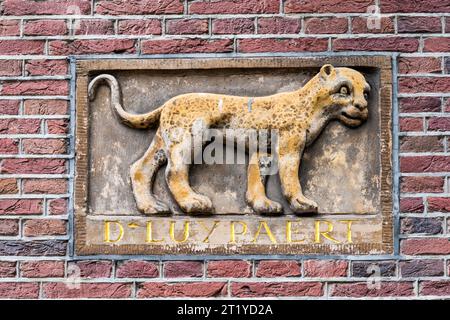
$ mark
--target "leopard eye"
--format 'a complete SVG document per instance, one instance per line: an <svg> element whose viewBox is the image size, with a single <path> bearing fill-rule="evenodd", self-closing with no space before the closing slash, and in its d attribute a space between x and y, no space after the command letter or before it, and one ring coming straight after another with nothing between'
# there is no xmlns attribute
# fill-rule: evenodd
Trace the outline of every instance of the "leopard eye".
<svg viewBox="0 0 450 320"><path fill-rule="evenodd" d="M369 95L369 93L368 92L364 92L364 97L366 101L368 101Z"/></svg>
<svg viewBox="0 0 450 320"><path fill-rule="evenodd" d="M342 86L340 89L339 93L343 95L348 95L350 91L349 90L347 86Z"/></svg>

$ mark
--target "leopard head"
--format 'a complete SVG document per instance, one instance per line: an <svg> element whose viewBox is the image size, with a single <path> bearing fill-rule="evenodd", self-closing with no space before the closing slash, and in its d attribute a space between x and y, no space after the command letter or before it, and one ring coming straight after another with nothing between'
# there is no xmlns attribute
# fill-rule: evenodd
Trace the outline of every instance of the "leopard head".
<svg viewBox="0 0 450 320"><path fill-rule="evenodd" d="M370 90L370 86L363 75L358 71L348 68L334 68L331 64L326 64L321 69L318 75L319 80L323 88L321 91L321 97L320 101L324 112L328 113L332 119L336 119L350 127L357 127L366 121L368 117L368 99Z"/></svg>

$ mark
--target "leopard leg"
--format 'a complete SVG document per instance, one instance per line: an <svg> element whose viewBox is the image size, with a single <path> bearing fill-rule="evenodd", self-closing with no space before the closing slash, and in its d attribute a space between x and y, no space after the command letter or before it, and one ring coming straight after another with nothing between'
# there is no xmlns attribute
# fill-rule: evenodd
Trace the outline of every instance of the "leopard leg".
<svg viewBox="0 0 450 320"><path fill-rule="evenodd" d="M259 214L280 214L283 210L282 205L267 198L265 190L266 176L265 172L261 172L261 168L267 170L271 162L269 155L265 153L254 152L250 158L247 174L247 187L246 198L251 207Z"/></svg>
<svg viewBox="0 0 450 320"><path fill-rule="evenodd" d="M130 168L130 174L133 192L137 204L138 210L146 214L154 214L169 213L170 211L167 205L156 198L152 193L152 187L156 173L160 167L162 165L168 160L163 149L163 141L158 131L157 132L150 146L143 157L136 161Z"/></svg>
<svg viewBox="0 0 450 320"><path fill-rule="evenodd" d="M303 194L299 178L299 172L301 156L305 145L304 140L296 135L284 133L280 137L278 147L278 156L279 172L282 189L284 195L289 202L290 206L294 213L298 214L305 213L316 213L318 209L317 203L305 197Z"/></svg>
<svg viewBox="0 0 450 320"><path fill-rule="evenodd" d="M185 163L184 159L184 155L191 152L191 144L181 142L171 146L168 155L168 164L166 170L166 181L173 196L182 210L184 212L193 214L210 213L213 211L213 206L211 200L206 196L196 193L191 187L189 183L189 164Z"/></svg>

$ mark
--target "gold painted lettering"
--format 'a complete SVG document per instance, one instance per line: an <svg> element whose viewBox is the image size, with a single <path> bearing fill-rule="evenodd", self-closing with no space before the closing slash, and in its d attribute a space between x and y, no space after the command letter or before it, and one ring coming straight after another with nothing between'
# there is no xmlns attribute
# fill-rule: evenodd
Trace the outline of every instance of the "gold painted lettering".
<svg viewBox="0 0 450 320"><path fill-rule="evenodd" d="M258 228L254 236L254 239L251 241L255 244L261 232L262 227L264 227L265 233L271 241L272 243L276 244L277 242L276 238L275 238L270 229L266 221L260 221Z"/></svg>
<svg viewBox="0 0 450 320"><path fill-rule="evenodd" d="M333 225L330 221L324 220L317 220L319 221L315 221L315 243L321 243L321 236L335 243L339 244L340 242L329 235L333 230ZM327 226L327 230L325 231L321 231L321 222L325 223Z"/></svg>
<svg viewBox="0 0 450 320"><path fill-rule="evenodd" d="M171 221L170 224L169 233L172 240L177 243L182 243L188 240L189 234L189 226L190 222L189 221L185 221L184 223L183 236L181 240L177 240L175 237L175 227L176 221Z"/></svg>
<svg viewBox="0 0 450 320"><path fill-rule="evenodd" d="M341 220L338 222L346 223L347 225L347 233L346 239L347 237L347 243L353 243L352 234L352 223L357 220Z"/></svg>
<svg viewBox="0 0 450 320"><path fill-rule="evenodd" d="M156 243L164 241L164 239L153 239L153 236L152 221L148 221L146 225L146 242L149 243Z"/></svg>
<svg viewBox="0 0 450 320"><path fill-rule="evenodd" d="M206 227L202 221L197 221L198 224L209 233L207 235L206 237L203 241L203 243L209 243L209 238L214 231L217 227L220 222L220 221L215 220L213 225L211 229L210 230L207 226Z"/></svg>
<svg viewBox="0 0 450 320"><path fill-rule="evenodd" d="M300 243L304 241L305 239L306 238L298 239L292 239L292 235L296 235L300 234L299 229L298 227L294 227L294 229L292 224L296 222L301 222L299 221L287 221L286 226L286 242L289 243Z"/></svg>
<svg viewBox="0 0 450 320"><path fill-rule="evenodd" d="M124 232L123 226L121 225L119 221L105 221L104 224L104 242L110 243L114 243L118 242L123 238ZM118 227L119 233L116 239L111 239L111 224L115 224Z"/></svg>
<svg viewBox="0 0 450 320"><path fill-rule="evenodd" d="M241 221L231 221L230 226L230 239L229 243L236 243L236 235L244 235L247 231L247 225L245 222ZM242 230L241 231L237 233L236 230L236 224L240 224L242 226Z"/></svg>

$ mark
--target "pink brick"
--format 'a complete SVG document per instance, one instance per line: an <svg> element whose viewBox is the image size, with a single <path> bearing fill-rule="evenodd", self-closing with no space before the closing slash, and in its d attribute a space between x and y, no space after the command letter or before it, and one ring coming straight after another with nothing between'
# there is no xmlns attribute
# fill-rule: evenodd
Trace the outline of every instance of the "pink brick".
<svg viewBox="0 0 450 320"><path fill-rule="evenodd" d="M24 15L49 15L82 14L90 14L91 6L91 0L46 0L42 1L30 0L4 0L3 6L5 15L15 15L19 16ZM77 10L73 9L77 7Z"/></svg>
<svg viewBox="0 0 450 320"><path fill-rule="evenodd" d="M30 20L25 23L24 28L24 35L33 36L49 36L66 35L68 32L67 24L65 20Z"/></svg>
<svg viewBox="0 0 450 320"><path fill-rule="evenodd" d="M172 20L166 20L166 34L175 34L179 35L188 34L208 34L208 28L209 23L207 19L176 19Z"/></svg>
<svg viewBox="0 0 450 320"><path fill-rule="evenodd" d="M68 81L64 80L26 80L22 81L4 81L2 85L1 93L5 95L68 95L69 91L69 85Z"/></svg>
<svg viewBox="0 0 450 320"><path fill-rule="evenodd" d="M207 265L207 277L234 277L232 278L251 277L251 265L248 261L238 260L226 260L222 261L209 261Z"/></svg>
<svg viewBox="0 0 450 320"><path fill-rule="evenodd" d="M34 219L30 220L24 220L23 232L25 236L29 237L44 236L48 236L65 235L67 232L67 221L63 220L55 219Z"/></svg>
<svg viewBox="0 0 450 320"><path fill-rule="evenodd" d="M119 21L118 32L119 34L138 35L160 35L162 32L161 21L156 19L148 19L144 20L125 20Z"/></svg>
<svg viewBox="0 0 450 320"><path fill-rule="evenodd" d="M33 215L42 214L42 205L43 201L40 199L2 199L0 202L0 215L24 215L29 214Z"/></svg>
<svg viewBox="0 0 450 320"><path fill-rule="evenodd" d="M0 60L0 76L20 76L22 73L22 61L20 60Z"/></svg>
<svg viewBox="0 0 450 320"><path fill-rule="evenodd" d="M135 261L132 260L119 263L117 267L116 276L119 278L156 278L159 274L159 270L158 266L154 262L142 261Z"/></svg>
<svg viewBox="0 0 450 320"><path fill-rule="evenodd" d="M44 75L66 75L68 72L68 65L66 60L28 60L25 65L25 70L28 76L29 75L39 76Z"/></svg>
<svg viewBox="0 0 450 320"><path fill-rule="evenodd" d="M4 159L1 164L0 171L2 173L21 174L62 174L66 172L66 161L62 159Z"/></svg>
<svg viewBox="0 0 450 320"><path fill-rule="evenodd" d="M23 193L36 194L63 194L67 193L68 189L68 181L65 179L24 179L23 184Z"/></svg>
<svg viewBox="0 0 450 320"><path fill-rule="evenodd" d="M253 34L255 31L255 27L253 19L247 18L226 18L222 19L214 19L212 22L212 32L215 34Z"/></svg>
<svg viewBox="0 0 450 320"><path fill-rule="evenodd" d="M304 262L304 273L305 277L346 277L348 268L348 261L330 260L308 260Z"/></svg>
<svg viewBox="0 0 450 320"><path fill-rule="evenodd" d="M64 115L68 113L68 102L65 100L46 100L41 99L39 100L25 100L24 105L24 113L28 115Z"/></svg>
<svg viewBox="0 0 450 320"><path fill-rule="evenodd" d="M288 18L277 17L273 18L258 18L258 34L296 34L300 32L301 26L301 22L299 18Z"/></svg>
<svg viewBox="0 0 450 320"><path fill-rule="evenodd" d="M64 261L24 261L20 263L20 272L22 277L31 278L55 278L64 277L64 272L65 268L64 265Z"/></svg>
<svg viewBox="0 0 450 320"><path fill-rule="evenodd" d="M0 36L19 36L20 34L20 20L0 20Z"/></svg>
<svg viewBox="0 0 450 320"><path fill-rule="evenodd" d="M100 298L105 298L109 299L114 298L129 298L131 295L132 284L128 283L81 283L79 287L75 288L72 286L67 286L67 283L61 282L63 283L43 283L43 294L45 298L58 299Z"/></svg>

